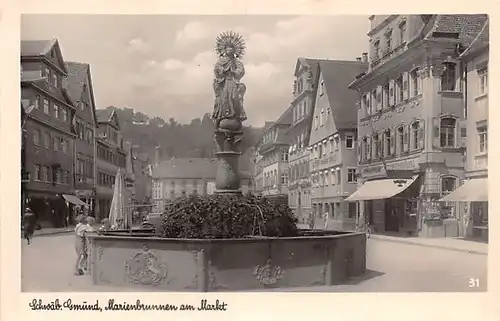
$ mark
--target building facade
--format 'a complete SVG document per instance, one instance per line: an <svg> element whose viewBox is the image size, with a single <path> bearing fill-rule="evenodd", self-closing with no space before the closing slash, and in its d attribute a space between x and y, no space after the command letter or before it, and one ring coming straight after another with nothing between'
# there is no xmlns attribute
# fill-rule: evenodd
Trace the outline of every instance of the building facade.
<svg viewBox="0 0 500 321"><path fill-rule="evenodd" d="M120 124L116 112L112 110L107 109L105 110L97 110L96 112L98 123L96 141L96 177L97 181L96 190L96 218L98 221L109 216L113 194L113 188L118 168L125 174L127 155L123 147L123 139L120 130Z"/></svg>
<svg viewBox="0 0 500 321"><path fill-rule="evenodd" d="M66 66L68 73L64 80L63 85L68 92L74 103L76 108L72 124L76 133L73 152L74 158L74 178L75 194L86 203L89 205L93 214L95 211L96 182L95 177L95 160L96 148L95 133L97 121L95 110L96 109L93 91L92 81L89 64L77 62L66 62Z"/></svg>
<svg viewBox="0 0 500 321"><path fill-rule="evenodd" d="M278 196L284 198L288 198L288 176L289 178L288 163L289 151L288 138L286 133L292 121L292 109L288 108L280 117L276 122L267 122L262 136L256 145L256 149L258 161L256 164L260 177L256 180L256 184L259 195L268 196Z"/></svg>
<svg viewBox="0 0 500 321"><path fill-rule="evenodd" d="M311 123L311 115L315 101L317 86L317 78L319 66L317 59L303 58L298 58L294 71L293 98L291 103L292 113L292 124L289 128L287 133L289 140L289 201L289 206L295 213L301 222L307 221L310 217L312 212L311 199L311 186L309 164L309 152L307 148Z"/></svg>
<svg viewBox="0 0 500 321"><path fill-rule="evenodd" d="M456 190L443 198L444 201L465 203L465 218L462 222L460 231L461 236L476 238L487 239L489 226L488 221L488 111L489 107L488 86L489 42L489 22L485 22L483 29L472 43L461 55L461 60L463 64L463 79L466 92L465 109L467 134L466 147L466 161L465 182Z"/></svg>
<svg viewBox="0 0 500 321"><path fill-rule="evenodd" d="M180 197L185 197L193 195L198 195L205 196L215 193L216 159L206 158L173 158L154 165L152 173L152 190L153 212L163 212L167 201ZM241 189L243 193L247 193L252 190L251 177L250 173L244 173L241 174Z"/></svg>
<svg viewBox="0 0 500 321"><path fill-rule="evenodd" d="M312 184L311 194L315 225L319 223L324 227L337 230L354 230L357 212L356 203L352 202L344 202L345 199L357 190L357 121L356 104L358 100L357 94L348 88L349 83L358 75L367 70L367 64L360 61L319 61L318 88L312 113L313 121L310 130L308 146L310 157L309 165Z"/></svg>
<svg viewBox="0 0 500 321"><path fill-rule="evenodd" d="M63 78L67 76L68 72L64 62L58 40L21 41L21 66L22 70L21 89L21 100L26 106L34 105L33 109L27 117L24 126L26 135L25 154L25 173L29 173L29 179L25 184L25 190L26 203L35 213L41 226L60 227L66 224L69 213L69 209L62 195L74 193L73 168L73 159L74 141L76 137L71 124L75 111L74 104L63 86Z"/></svg>
<svg viewBox="0 0 500 321"><path fill-rule="evenodd" d="M369 68L367 72L357 77L349 87L359 93L360 101L358 112L358 168L360 175L358 190L346 200L359 203L360 217L370 223L375 232L390 232L432 237L457 236L462 211L456 204L437 202L440 198L456 189L464 178L464 155L466 134L464 108L464 89L461 80L461 65L458 59L461 52L477 35L486 20L486 15L388 15L382 16L370 16L371 28L368 34L370 41Z"/></svg>

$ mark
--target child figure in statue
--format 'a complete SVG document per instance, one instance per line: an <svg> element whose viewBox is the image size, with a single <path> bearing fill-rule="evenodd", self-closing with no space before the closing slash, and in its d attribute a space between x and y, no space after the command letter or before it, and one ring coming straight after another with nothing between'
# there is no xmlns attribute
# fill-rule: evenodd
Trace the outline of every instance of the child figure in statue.
<svg viewBox="0 0 500 321"><path fill-rule="evenodd" d="M247 119L243 106L243 97L246 91L246 86L240 82L241 78L245 75L245 70L240 58L244 53L245 47L245 43L241 35L233 32L226 32L218 36L216 42L216 50L220 58L215 65L213 87L215 94L214 110L212 116L217 128L219 128L220 122L224 119L233 119L241 122Z"/></svg>

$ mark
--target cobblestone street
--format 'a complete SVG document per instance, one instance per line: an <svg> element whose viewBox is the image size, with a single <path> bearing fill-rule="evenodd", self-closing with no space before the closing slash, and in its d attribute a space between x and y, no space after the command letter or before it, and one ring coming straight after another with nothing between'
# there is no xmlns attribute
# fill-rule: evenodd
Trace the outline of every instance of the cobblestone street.
<svg viewBox="0 0 500 321"><path fill-rule="evenodd" d="M395 242L389 242L372 238L368 240L367 251L367 273L363 278L353 279L349 284L325 287L282 289L278 291L352 292L460 292L485 291L487 284L487 255L476 254ZM95 292L108 291L118 292L131 290L125 288L97 286L93 285L89 276L74 276L73 271L75 257L74 248L74 240L72 235L62 234L53 236L35 237L32 244L28 246L23 240L22 249L22 292L80 292L91 291ZM469 287L469 279L475 279L479 281L479 287Z"/></svg>

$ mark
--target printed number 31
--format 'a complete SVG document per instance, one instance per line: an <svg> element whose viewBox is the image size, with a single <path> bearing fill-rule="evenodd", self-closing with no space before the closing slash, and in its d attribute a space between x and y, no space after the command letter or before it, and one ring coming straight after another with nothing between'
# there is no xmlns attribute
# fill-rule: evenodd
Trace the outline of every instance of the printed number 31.
<svg viewBox="0 0 500 321"><path fill-rule="evenodd" d="M479 279L477 278L470 278L469 281L469 286L470 288L475 287L479 287Z"/></svg>

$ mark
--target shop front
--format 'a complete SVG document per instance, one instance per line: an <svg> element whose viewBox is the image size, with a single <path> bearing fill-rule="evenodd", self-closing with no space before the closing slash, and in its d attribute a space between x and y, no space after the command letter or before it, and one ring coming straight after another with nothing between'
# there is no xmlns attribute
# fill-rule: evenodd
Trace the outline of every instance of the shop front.
<svg viewBox="0 0 500 321"><path fill-rule="evenodd" d="M421 180L419 175L405 171L388 171L385 178L374 179L365 181L358 189L358 190L346 199L347 202L359 202L360 214L357 224L370 223L373 233L380 233L402 235L415 235L418 230L418 203Z"/></svg>
<svg viewBox="0 0 500 321"><path fill-rule="evenodd" d="M27 205L34 213L37 221L37 228L49 228L56 227L54 228L66 227L74 223L74 206L85 206L87 205L74 195L66 194L56 194L37 192L30 191L32 192L28 192Z"/></svg>
<svg viewBox="0 0 500 321"><path fill-rule="evenodd" d="M488 179L483 177L478 178L472 178L468 180L462 185L444 197L439 200L442 202L449 202L466 203L466 216L464 230L465 228L465 237L487 241L488 239L488 232L489 228L488 219Z"/></svg>

